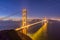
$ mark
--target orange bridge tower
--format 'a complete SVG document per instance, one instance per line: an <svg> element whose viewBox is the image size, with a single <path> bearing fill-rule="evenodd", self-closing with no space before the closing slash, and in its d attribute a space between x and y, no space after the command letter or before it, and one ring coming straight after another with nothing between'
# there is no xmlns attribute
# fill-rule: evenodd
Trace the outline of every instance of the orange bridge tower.
<svg viewBox="0 0 60 40"><path fill-rule="evenodd" d="M28 26L27 25L27 11L25 7L22 11L22 27ZM27 34L27 28L24 28L22 31L22 33Z"/></svg>

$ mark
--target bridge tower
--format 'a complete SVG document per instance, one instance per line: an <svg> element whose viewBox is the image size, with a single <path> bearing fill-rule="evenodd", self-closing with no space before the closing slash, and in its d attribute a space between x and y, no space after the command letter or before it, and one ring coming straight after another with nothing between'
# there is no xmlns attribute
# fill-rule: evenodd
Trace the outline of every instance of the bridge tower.
<svg viewBox="0 0 60 40"><path fill-rule="evenodd" d="M27 25L27 11L25 7L22 11L22 27L28 26ZM22 31L22 33L27 34L27 28L24 28Z"/></svg>

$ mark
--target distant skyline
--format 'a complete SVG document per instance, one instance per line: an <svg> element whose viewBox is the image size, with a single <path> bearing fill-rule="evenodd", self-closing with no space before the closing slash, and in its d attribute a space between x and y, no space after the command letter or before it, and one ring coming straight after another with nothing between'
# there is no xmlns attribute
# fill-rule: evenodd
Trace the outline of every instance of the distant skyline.
<svg viewBox="0 0 60 40"><path fill-rule="evenodd" d="M20 13L17 13L17 15L11 17L22 17L22 14L21 16L22 13L21 14L23 7L24 8L26 8L28 13L28 17L44 17L42 16L51 17L60 17L60 0L0 0L0 17L4 17L12 14L18 12Z"/></svg>

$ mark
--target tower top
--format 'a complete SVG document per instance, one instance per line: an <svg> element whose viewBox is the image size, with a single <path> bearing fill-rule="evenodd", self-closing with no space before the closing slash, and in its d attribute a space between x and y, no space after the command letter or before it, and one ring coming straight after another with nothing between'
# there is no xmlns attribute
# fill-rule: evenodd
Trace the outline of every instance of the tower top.
<svg viewBox="0 0 60 40"><path fill-rule="evenodd" d="M26 11L26 8L23 8L23 11Z"/></svg>
<svg viewBox="0 0 60 40"><path fill-rule="evenodd" d="M23 14L26 14L27 12L26 8L23 8L22 11Z"/></svg>

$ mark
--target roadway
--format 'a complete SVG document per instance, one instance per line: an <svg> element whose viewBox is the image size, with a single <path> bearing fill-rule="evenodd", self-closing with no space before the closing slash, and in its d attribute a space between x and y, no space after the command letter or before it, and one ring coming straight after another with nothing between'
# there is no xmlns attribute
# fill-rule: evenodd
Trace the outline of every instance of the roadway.
<svg viewBox="0 0 60 40"><path fill-rule="evenodd" d="M21 26L20 28L14 29L17 31L25 28L29 28L31 26L38 24L43 22L44 21L41 21L31 24L28 25L23 27Z"/></svg>

